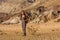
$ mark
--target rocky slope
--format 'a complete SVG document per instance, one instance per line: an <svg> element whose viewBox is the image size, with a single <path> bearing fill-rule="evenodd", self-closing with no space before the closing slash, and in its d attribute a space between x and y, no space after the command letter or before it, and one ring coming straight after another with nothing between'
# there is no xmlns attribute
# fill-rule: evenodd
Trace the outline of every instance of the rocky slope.
<svg viewBox="0 0 60 40"><path fill-rule="evenodd" d="M29 16L29 22L35 23L34 22L38 22L39 24L40 22L47 22L54 19L54 21L60 20L60 5L59 5L60 4L60 1L59 0L24 0L24 1L20 0L17 1L17 0L0 0L0 14L1 16L0 16L0 21L1 21L0 23L2 22L2 20L4 20L3 22L11 19L10 18L14 17L14 19L17 19L14 16L15 16L14 14L16 14L20 12L21 10L25 10L27 14L28 13L30 16ZM17 14L16 16L18 16ZM8 18L7 18L8 15ZM2 14L2 13L4 13ZM5 16L6 16L6 17ZM11 20L12 20L12 19Z"/></svg>

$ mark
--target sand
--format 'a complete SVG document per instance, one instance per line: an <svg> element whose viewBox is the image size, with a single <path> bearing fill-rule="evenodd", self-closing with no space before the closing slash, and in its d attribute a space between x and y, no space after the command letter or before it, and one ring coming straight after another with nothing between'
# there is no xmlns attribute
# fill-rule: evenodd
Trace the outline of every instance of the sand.
<svg viewBox="0 0 60 40"><path fill-rule="evenodd" d="M24 36L23 35L21 24L12 24L8 25L4 24L5 25L1 24L0 25L0 40L60 40L60 22L56 23L58 22L53 23L55 22L49 22L45 23L41 23L37 24L38 23L33 23L29 24L31 23L27 24L27 34L28 35Z"/></svg>

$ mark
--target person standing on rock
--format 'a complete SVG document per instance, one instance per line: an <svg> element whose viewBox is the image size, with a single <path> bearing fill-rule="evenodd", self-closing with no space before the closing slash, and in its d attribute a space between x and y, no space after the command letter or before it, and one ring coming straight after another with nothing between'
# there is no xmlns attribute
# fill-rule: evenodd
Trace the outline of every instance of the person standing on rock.
<svg viewBox="0 0 60 40"><path fill-rule="evenodd" d="M24 36L26 36L26 25L28 21L27 18L26 14L24 10L22 10L21 13L22 24L22 28Z"/></svg>

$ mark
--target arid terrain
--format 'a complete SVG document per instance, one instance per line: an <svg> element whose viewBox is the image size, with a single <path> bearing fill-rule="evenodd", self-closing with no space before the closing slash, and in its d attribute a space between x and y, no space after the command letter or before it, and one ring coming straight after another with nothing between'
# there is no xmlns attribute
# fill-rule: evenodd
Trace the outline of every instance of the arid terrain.
<svg viewBox="0 0 60 40"><path fill-rule="evenodd" d="M0 0L0 40L60 40L60 0L17 0L19 1L15 0ZM29 16L28 20L29 18L26 30L27 31L27 35L25 36L23 36L23 33L21 24L21 20L20 17L21 19L20 14L21 10L25 10L26 14Z"/></svg>
<svg viewBox="0 0 60 40"><path fill-rule="evenodd" d="M20 24L16 24L8 25L0 25L0 40L60 40L60 23L53 23L49 22L49 23L35 24L28 24L27 27L27 35L25 36L23 36L22 30L22 26L21 28ZM38 26L37 27L37 25L38 25Z"/></svg>

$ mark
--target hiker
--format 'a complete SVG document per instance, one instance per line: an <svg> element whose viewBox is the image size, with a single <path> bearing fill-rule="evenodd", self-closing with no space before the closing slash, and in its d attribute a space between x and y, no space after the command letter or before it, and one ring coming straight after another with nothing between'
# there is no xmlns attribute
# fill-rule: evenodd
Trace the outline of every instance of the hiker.
<svg viewBox="0 0 60 40"><path fill-rule="evenodd" d="M22 24L22 28L24 36L26 36L26 27L27 21L28 23L27 17L24 10L22 10L21 13Z"/></svg>

